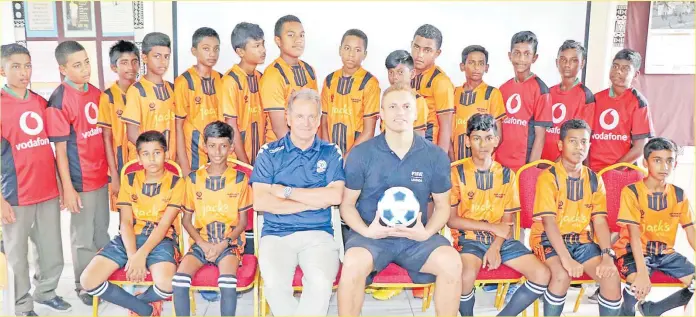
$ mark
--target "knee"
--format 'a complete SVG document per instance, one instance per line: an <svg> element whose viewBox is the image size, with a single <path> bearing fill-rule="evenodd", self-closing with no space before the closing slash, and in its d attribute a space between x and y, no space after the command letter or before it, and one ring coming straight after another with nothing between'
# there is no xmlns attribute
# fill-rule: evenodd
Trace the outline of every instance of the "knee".
<svg viewBox="0 0 696 317"><path fill-rule="evenodd" d="M549 284L551 277L551 272L549 268L543 265L542 264L539 268L535 269L531 275L528 279L536 284L545 285Z"/></svg>
<svg viewBox="0 0 696 317"><path fill-rule="evenodd" d="M97 281L93 279L90 275L88 270L84 270L80 277L80 282L82 289L87 290L92 290L99 286L104 281Z"/></svg>
<svg viewBox="0 0 696 317"><path fill-rule="evenodd" d="M436 262L436 270L435 275L444 277L448 279L459 280L463 275L463 265L458 253L452 248L442 250L444 251L434 258Z"/></svg>
<svg viewBox="0 0 696 317"><path fill-rule="evenodd" d="M344 281L353 283L362 280L364 281L372 270L373 266L371 256L367 250L360 250L356 248L351 248L346 252L341 273L341 281Z"/></svg>
<svg viewBox="0 0 696 317"><path fill-rule="evenodd" d="M478 273L475 269L468 267L463 267L461 276L462 278L462 284L465 286L473 285L475 283Z"/></svg>
<svg viewBox="0 0 696 317"><path fill-rule="evenodd" d="M158 276L153 276L153 280L156 287L162 291L169 293L173 292L172 291L172 283L173 275L172 275L166 274L168 275Z"/></svg>
<svg viewBox="0 0 696 317"><path fill-rule="evenodd" d="M550 269L550 283L564 285L569 285L572 279L571 278L567 272L563 267L560 267L556 268Z"/></svg>

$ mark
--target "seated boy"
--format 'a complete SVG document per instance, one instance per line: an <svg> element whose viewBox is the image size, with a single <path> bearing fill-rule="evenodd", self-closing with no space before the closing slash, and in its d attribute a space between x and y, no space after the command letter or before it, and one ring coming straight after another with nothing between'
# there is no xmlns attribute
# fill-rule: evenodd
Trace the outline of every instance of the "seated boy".
<svg viewBox="0 0 696 317"><path fill-rule="evenodd" d="M537 181L534 208L534 223L531 230L530 245L534 247L534 252L551 270L551 279L544 297L544 316L561 316L568 288L573 278L579 278L585 273L600 284L600 292L598 299L600 316L615 316L619 314L621 305L620 281L614 261L614 253L611 247L606 208L606 195L602 179L583 164L590 147L590 127L584 120L572 119L561 125L558 148L561 153L559 161L541 173Z"/></svg>
<svg viewBox="0 0 696 317"><path fill-rule="evenodd" d="M191 316L189 296L192 276L205 264L213 264L219 268L218 286L221 294L220 311L222 316L235 316L237 298L236 287L236 273L244 246L244 232L247 221L246 211L251 208L251 199L247 176L233 167L227 160L228 156L233 150L233 130L229 125L220 121L213 121L204 128L204 149L209 159L209 164L191 172L186 181L186 196L183 208L185 212L183 218L184 227L191 238L191 249L184 257L173 279L173 287L175 311L177 316Z"/></svg>
<svg viewBox="0 0 696 317"><path fill-rule="evenodd" d="M472 155L461 164L451 168L452 189L451 194L451 214L448 224L455 239L454 247L460 252L463 265L462 290L459 309L461 316L473 316L475 280L481 267L496 270L503 263L527 277L526 285L517 289L510 301L500 313L501 316L516 316L546 292L551 272L521 242L511 237L511 226L514 221L514 215L521 209L514 172L494 161L491 155L499 142L497 122L490 114L475 114L468 119L466 135L464 142Z"/></svg>
<svg viewBox="0 0 696 317"><path fill-rule="evenodd" d="M120 210L120 234L98 252L80 277L81 285L90 295L102 297L106 301L128 309L139 316L159 316L162 308L161 301L170 297L172 290L172 278L176 272L177 242L177 233L173 225L181 207L185 188L184 181L164 168L167 146L165 135L155 131L146 131L136 139L136 149L139 161L145 169L125 174L122 178L117 205ZM154 282L144 293L134 296L107 280L118 268L125 268L129 281L140 282L144 280L149 271Z"/></svg>
<svg viewBox="0 0 696 317"><path fill-rule="evenodd" d="M644 147L644 158L643 165L648 168L648 176L643 180L624 187L621 193L621 204L617 224L622 227L619 241L613 246L619 257L617 263L627 284L623 291L624 301L622 309L622 316L635 316L636 300L643 300L648 294L651 288L650 275L654 270L658 270L681 281L686 287L658 302L641 302L637 307L643 316L659 316L674 308L686 305L694 294L694 264L673 249L679 224L684 229L690 246L695 249L695 234L692 210L683 189L666 182L675 166L678 147L673 141L659 137L650 140ZM640 247L632 249L631 245Z"/></svg>

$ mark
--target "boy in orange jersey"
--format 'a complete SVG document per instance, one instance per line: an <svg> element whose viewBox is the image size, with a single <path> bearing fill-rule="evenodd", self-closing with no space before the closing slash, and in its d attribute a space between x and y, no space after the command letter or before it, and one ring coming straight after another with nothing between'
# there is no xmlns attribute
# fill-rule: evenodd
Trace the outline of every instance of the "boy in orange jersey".
<svg viewBox="0 0 696 317"><path fill-rule="evenodd" d="M622 316L635 316L636 301L645 299L651 288L650 276L654 270L658 270L680 280L686 287L657 302L641 302L637 307L643 316L659 316L674 308L686 305L694 295L694 264L685 257L674 250L678 227L683 227L691 249L695 249L696 230L694 230L693 211L683 189L666 182L676 165L678 147L673 141L659 137L647 142L644 148L644 158L643 165L648 168L648 176L640 181L623 188L621 195L621 204L617 222L622 227L619 240L614 247L619 257L617 263L627 284L623 291L624 300Z"/></svg>
<svg viewBox="0 0 696 317"><path fill-rule="evenodd" d="M191 53L197 58L197 63L175 79L174 86L176 125L176 130L181 132L176 134L177 160L185 176L207 163L208 159L203 149L203 130L208 123L222 119L221 106L220 102L223 82L221 74L213 69L219 58L220 42L218 32L205 26L196 30L193 35Z"/></svg>

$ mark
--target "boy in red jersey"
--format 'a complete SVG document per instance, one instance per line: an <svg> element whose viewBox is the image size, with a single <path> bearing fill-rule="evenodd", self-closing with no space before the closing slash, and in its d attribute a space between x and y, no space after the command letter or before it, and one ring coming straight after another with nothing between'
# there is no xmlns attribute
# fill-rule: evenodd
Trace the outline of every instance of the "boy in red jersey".
<svg viewBox="0 0 696 317"><path fill-rule="evenodd" d="M65 207L72 212L70 229L76 291L81 301L87 305L92 305L92 297L82 290L79 281L80 275L99 249L109 242L108 228L109 222L109 206L107 186L108 179L107 174L108 169L101 127L97 127L98 107L101 92L89 83L91 72L90 60L83 46L75 41L64 41L55 48L55 56L62 74L66 78L52 94L48 102L47 119L47 129L49 138L55 145L57 166L62 185Z"/></svg>
<svg viewBox="0 0 696 317"><path fill-rule="evenodd" d="M30 82L32 71L31 59L28 49L18 44L8 44L1 47L2 54L0 74L8 80L0 93L0 110L2 114L2 156L2 171L0 175L2 190L0 210L1 215L4 245L9 263L14 273L14 300L16 315L37 316L33 309L33 301L46 305L57 312L69 312L72 306L55 294L63 267L63 258L60 228L59 188L57 182L49 177L56 174L53 154L45 128L47 101L27 88ZM30 296L29 266L27 256L29 246L27 242L30 235L38 253L37 271L42 273L34 279L35 291ZM39 186L43 190L35 190Z"/></svg>
<svg viewBox="0 0 696 317"><path fill-rule="evenodd" d="M623 49L615 55L610 72L611 87L595 95L595 106L593 122L592 146L589 155L589 165L592 170L597 172L606 167L619 162L633 163L641 157L642 150L648 139L655 135L647 99L631 85L634 78L638 75L641 64L641 57L638 52L628 49Z"/></svg>

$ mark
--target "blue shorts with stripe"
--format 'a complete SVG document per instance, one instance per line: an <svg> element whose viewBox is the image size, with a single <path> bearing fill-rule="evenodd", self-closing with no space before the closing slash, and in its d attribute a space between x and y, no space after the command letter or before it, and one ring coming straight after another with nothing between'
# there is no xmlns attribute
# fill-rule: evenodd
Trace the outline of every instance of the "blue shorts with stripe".
<svg viewBox="0 0 696 317"><path fill-rule="evenodd" d="M165 238L151 250L146 259L146 266L148 269L151 265L163 262L168 262L176 264L176 254L177 244L171 238ZM123 268L127 264L128 258L125 246L120 235L118 235L111 240L105 247L98 251L97 255L102 256L111 260L119 265L119 268ZM138 249L143 246L149 237L146 235L136 235L136 248Z"/></svg>
<svg viewBox="0 0 696 317"><path fill-rule="evenodd" d="M597 244L593 242L583 243L573 243L565 242L565 245L572 258L581 264L593 258L601 256L601 250ZM548 240L542 240L541 245L542 249L544 253L543 258L547 259L557 255L557 253L551 244Z"/></svg>
<svg viewBox="0 0 696 317"><path fill-rule="evenodd" d="M689 262L687 258L676 252L668 254L652 255L645 255L645 263L648 269L649 274L656 270L662 271L664 273L675 278L680 278L694 274L695 269L693 263ZM624 278L632 274L637 272L636 262L633 256L633 252L629 252L618 259L617 264L619 271Z"/></svg>
<svg viewBox="0 0 696 317"><path fill-rule="evenodd" d="M500 255L503 263L510 261L523 256L532 254L533 253L518 240L514 239L506 239L503 243L500 249ZM461 247L460 254L472 254L476 256L480 259L482 259L491 246L490 244L485 244L479 241L467 239L462 239L461 236L457 243Z"/></svg>
<svg viewBox="0 0 696 317"><path fill-rule="evenodd" d="M228 256L236 256L239 260L238 252L241 255L241 250L238 251L238 246L229 246L224 249L218 256L215 260L211 262L206 259L205 253L199 245L194 243L187 254L192 256L196 258L200 262L203 264L213 264L218 267L220 261L224 258Z"/></svg>

